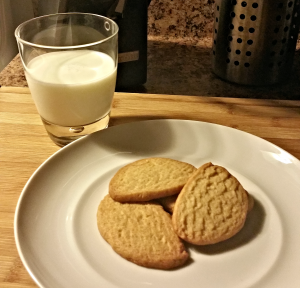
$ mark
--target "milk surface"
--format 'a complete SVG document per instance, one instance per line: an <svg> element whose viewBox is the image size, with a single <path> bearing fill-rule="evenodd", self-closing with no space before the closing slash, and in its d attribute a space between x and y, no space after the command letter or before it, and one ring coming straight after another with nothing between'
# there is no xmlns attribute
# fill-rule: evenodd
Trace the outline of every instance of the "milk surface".
<svg viewBox="0 0 300 288"><path fill-rule="evenodd" d="M61 51L48 53L39 56L30 61L27 66L25 74L33 98L37 107L39 114L46 120L54 124L65 126L78 126L92 123L102 118L108 114L110 110L115 89L116 77L117 71L112 58L108 55L100 52L88 50Z"/></svg>

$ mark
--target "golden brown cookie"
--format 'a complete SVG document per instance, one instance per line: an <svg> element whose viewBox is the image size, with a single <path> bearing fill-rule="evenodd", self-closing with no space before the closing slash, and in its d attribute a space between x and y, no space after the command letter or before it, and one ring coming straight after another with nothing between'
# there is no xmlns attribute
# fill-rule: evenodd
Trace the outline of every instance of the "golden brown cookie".
<svg viewBox="0 0 300 288"><path fill-rule="evenodd" d="M156 200L159 204L163 206L164 210L172 214L174 210L175 203L178 196L178 194L174 195L173 195L157 199Z"/></svg>
<svg viewBox="0 0 300 288"><path fill-rule="evenodd" d="M148 158L146 159L138 160L123 167L117 172L111 180L109 186L109 194L115 201L124 202L133 202L148 201L154 199L168 196L178 194L192 173L196 171L196 168L190 164L172 159L164 158Z"/></svg>
<svg viewBox="0 0 300 288"><path fill-rule="evenodd" d="M164 210L172 214L174 210L175 203L178 197L178 194L170 196L169 196L157 199L156 200L159 204L163 206ZM253 196L246 191L247 192L248 202L248 213L253 209L254 205L254 200Z"/></svg>
<svg viewBox="0 0 300 288"><path fill-rule="evenodd" d="M247 215L248 205L248 200L247 193L237 179L233 176L223 167L207 163L200 167L187 182L178 197L176 201L172 218L173 227L178 236L188 242L198 245L214 244L227 239L236 234L243 226Z"/></svg>
<svg viewBox="0 0 300 288"><path fill-rule="evenodd" d="M247 211L249 214L250 210L251 212L254 206L254 201L255 203L253 196L247 192L248 200L248 211Z"/></svg>
<svg viewBox="0 0 300 288"><path fill-rule="evenodd" d="M120 256L138 265L150 268L165 269L171 269L183 265L189 256L182 242L173 229L170 215L158 204L150 202L138 203L122 203L114 201L108 194L101 202L98 208L97 218L98 228L102 236Z"/></svg>

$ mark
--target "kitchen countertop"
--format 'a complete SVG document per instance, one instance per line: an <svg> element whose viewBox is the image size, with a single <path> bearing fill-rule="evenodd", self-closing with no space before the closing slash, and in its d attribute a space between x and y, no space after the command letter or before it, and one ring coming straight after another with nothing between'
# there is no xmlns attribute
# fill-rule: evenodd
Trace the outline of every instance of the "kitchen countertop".
<svg viewBox="0 0 300 288"><path fill-rule="evenodd" d="M227 82L219 78L212 72L211 61L212 36L214 1L209 0L189 1L174 0L170 1L164 0L152 0L148 10L148 78L146 83L138 87L127 88L118 92L131 92L157 94L184 95L247 98L270 99L300 99L300 44L298 43L295 54L293 70L289 78L288 82L264 87L245 86ZM0 74L0 86L26 87L27 85L20 59L18 54L13 60Z"/></svg>

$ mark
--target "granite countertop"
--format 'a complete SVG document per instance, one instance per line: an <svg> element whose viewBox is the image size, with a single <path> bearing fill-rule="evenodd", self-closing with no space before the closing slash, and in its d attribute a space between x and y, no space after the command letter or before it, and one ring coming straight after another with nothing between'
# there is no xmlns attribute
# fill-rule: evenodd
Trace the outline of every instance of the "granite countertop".
<svg viewBox="0 0 300 288"><path fill-rule="evenodd" d="M191 0L187 1L177 0L152 0L148 10L148 78L146 83L142 86L123 89L122 92L131 92L159 94L187 95L225 97L235 97L269 99L295 99L300 100L300 46L298 43L295 55L293 69L289 79L286 83L260 87L239 85L225 81L217 77L212 71L211 57L212 49L212 30L214 19L214 0ZM0 85L25 87L27 84L20 59L18 54L13 60L0 74Z"/></svg>

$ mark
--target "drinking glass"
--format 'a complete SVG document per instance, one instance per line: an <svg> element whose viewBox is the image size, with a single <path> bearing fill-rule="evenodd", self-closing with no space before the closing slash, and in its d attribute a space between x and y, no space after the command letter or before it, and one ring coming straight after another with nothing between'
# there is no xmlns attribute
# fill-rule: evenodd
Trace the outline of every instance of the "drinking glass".
<svg viewBox="0 0 300 288"><path fill-rule="evenodd" d="M83 13L59 13L31 19L18 26L15 32L20 55L24 68L26 79L32 96L45 128L53 142L60 146L64 146L76 139L107 127L109 122L112 103L115 90L118 58L118 26L113 20L99 15Z"/></svg>

